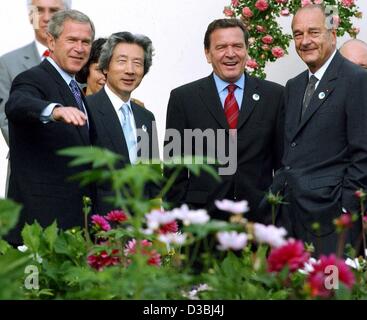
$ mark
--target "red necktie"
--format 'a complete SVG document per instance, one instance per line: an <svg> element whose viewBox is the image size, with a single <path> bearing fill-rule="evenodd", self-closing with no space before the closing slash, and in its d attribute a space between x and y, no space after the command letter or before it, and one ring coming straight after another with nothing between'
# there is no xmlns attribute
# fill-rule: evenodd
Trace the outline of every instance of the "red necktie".
<svg viewBox="0 0 367 320"><path fill-rule="evenodd" d="M235 98L234 92L237 87L235 84L231 84L227 86L228 92L228 94L225 100L224 105L224 110L227 120L230 129L236 129L237 127L239 112L239 107Z"/></svg>
<svg viewBox="0 0 367 320"><path fill-rule="evenodd" d="M50 52L48 49L44 51L43 56L44 57L49 57L50 56Z"/></svg>

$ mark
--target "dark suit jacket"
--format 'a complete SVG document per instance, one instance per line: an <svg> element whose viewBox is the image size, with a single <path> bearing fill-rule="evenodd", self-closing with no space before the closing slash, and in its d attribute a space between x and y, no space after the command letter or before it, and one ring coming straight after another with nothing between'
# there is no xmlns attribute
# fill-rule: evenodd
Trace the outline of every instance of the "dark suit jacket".
<svg viewBox="0 0 367 320"><path fill-rule="evenodd" d="M282 150L283 87L275 83L251 77L246 74L245 89L237 129L237 168L234 174L220 176L223 180L219 183L203 172L199 177L185 172L181 175L167 196L167 200L176 206L186 203L194 207L206 207L215 218L224 217L224 213L218 213L214 208L214 200L226 198L240 200L245 199L249 201L251 212L246 216L253 220L261 221L265 218L258 210L258 204L272 183L273 170L279 168ZM225 129L225 141L230 141L227 122L213 76L211 75L207 77L174 89L171 93L167 113L166 129L177 129L184 138L184 129L213 129L218 142L218 129ZM223 151L215 145L211 146L204 141L203 157ZM192 155L199 155L189 143L188 150L192 150ZM166 135L166 148L169 141ZM181 151L184 156L185 151L183 147ZM225 148L229 148L227 142ZM167 170L166 175L171 174Z"/></svg>
<svg viewBox="0 0 367 320"><path fill-rule="evenodd" d="M331 63L323 76L301 121L300 117L302 102L308 79L308 70L289 81L286 86L285 102L286 106L283 168L276 173L272 190L277 191L286 185L292 199L291 204L291 212L294 216L297 224L303 225L305 233L299 232L298 236L305 240L312 240L306 234L313 234L311 226L313 222L320 222L321 228L317 235L326 236L334 232L333 220L341 214L342 207L353 212L359 212L358 200L353 193L359 188L367 188L367 73L361 68L345 59L337 52ZM324 251L335 251L335 241L330 243L323 243Z"/></svg>
<svg viewBox="0 0 367 320"><path fill-rule="evenodd" d="M91 194L89 188L79 188L78 183L66 181L68 177L84 169L80 167L69 167L70 158L56 155L57 150L74 146L90 146L88 127L77 127L59 122L49 122L45 124L40 121L40 116L45 107L51 103L57 103L67 106L77 105L71 90L57 71L46 59L41 64L26 71L17 76L12 85L9 99L6 105L6 114L9 121L11 168L8 196L23 205L20 221L16 229L8 236L9 242L20 243L19 233L25 222L32 224L35 218L42 226L47 226L57 219L59 227L66 228L83 225L82 196ZM94 130L92 120L89 116L90 131Z"/></svg>
<svg viewBox="0 0 367 320"><path fill-rule="evenodd" d="M123 168L125 165L130 164L128 149L124 136L120 121L112 104L104 88L95 94L86 98L90 107L90 111L95 122L96 130L96 138L92 143L97 146L108 149L122 156L123 160L118 164L118 168ZM131 102L131 106L135 121L136 129L147 133L149 137L149 149L147 153L149 159L159 159L157 134L154 115L146 109ZM97 187L97 201L96 205L97 209L100 214L105 214L115 207L103 200L105 197L115 195L111 189L110 184L104 184ZM146 191L148 196L152 197L158 192L153 186L149 186ZM141 154L138 149L138 156L144 158L144 153Z"/></svg>

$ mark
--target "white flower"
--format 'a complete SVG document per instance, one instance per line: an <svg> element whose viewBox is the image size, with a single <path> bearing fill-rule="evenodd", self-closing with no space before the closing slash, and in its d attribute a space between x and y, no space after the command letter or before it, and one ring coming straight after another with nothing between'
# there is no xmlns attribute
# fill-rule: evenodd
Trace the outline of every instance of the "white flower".
<svg viewBox="0 0 367 320"><path fill-rule="evenodd" d="M312 272L314 269L313 265L314 265L320 262L311 256L309 259L304 265L302 269L298 269L299 272L306 275Z"/></svg>
<svg viewBox="0 0 367 320"><path fill-rule="evenodd" d="M37 261L39 264L42 264L43 260L41 256L37 253L32 255L33 260Z"/></svg>
<svg viewBox="0 0 367 320"><path fill-rule="evenodd" d="M147 222L148 229L155 230L156 230L161 226L159 225L164 225L172 222L175 221L175 216L170 212L163 212L159 210L154 210L147 214L145 215Z"/></svg>
<svg viewBox="0 0 367 320"><path fill-rule="evenodd" d="M183 245L186 239L186 234L176 233L168 233L164 234L160 234L158 237L158 240L168 245L172 244Z"/></svg>
<svg viewBox="0 0 367 320"><path fill-rule="evenodd" d="M359 260L360 259L356 258L352 260L351 258L347 258L345 262L347 265L357 270L360 270L361 268L361 264L360 266Z"/></svg>
<svg viewBox="0 0 367 320"><path fill-rule="evenodd" d="M267 226L262 224L256 223L254 225L254 235L257 242L261 243L265 243L275 248L277 248L283 245L286 241L284 238L286 236L287 232L283 227L279 228L273 225L269 225Z"/></svg>
<svg viewBox="0 0 367 320"><path fill-rule="evenodd" d="M21 245L23 246L18 246L17 248L19 251L24 253L25 252L29 249L28 248L26 245Z"/></svg>
<svg viewBox="0 0 367 320"><path fill-rule="evenodd" d="M190 210L186 204L184 204L179 208L177 208L172 211L171 212L175 218L180 220L182 221L184 225L197 224L203 224L209 221L210 219L209 214L208 216L207 211L203 209L199 210Z"/></svg>
<svg viewBox="0 0 367 320"><path fill-rule="evenodd" d="M236 231L232 231L230 232L221 232L217 233L217 238L220 244L217 248L222 251L227 250L240 250L244 248L246 246L248 237L245 233L237 233Z"/></svg>
<svg viewBox="0 0 367 320"><path fill-rule="evenodd" d="M249 211L248 202L245 200L237 202L232 201L230 200L224 199L222 200L216 200L215 203L216 207L221 210L223 211L227 211L236 214L241 214Z"/></svg>

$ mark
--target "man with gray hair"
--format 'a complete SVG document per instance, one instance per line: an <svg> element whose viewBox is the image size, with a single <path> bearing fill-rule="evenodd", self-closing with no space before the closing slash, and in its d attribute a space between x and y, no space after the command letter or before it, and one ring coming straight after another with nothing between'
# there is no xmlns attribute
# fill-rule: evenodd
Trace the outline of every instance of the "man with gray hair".
<svg viewBox="0 0 367 320"><path fill-rule="evenodd" d="M8 239L12 244L20 243L20 233L24 223L32 223L36 219L42 226L46 226L57 220L58 226L64 229L83 224L82 203L83 195L91 195L89 188L80 188L78 184L69 182L68 177L87 168L71 168L68 164L69 159L56 154L58 150L74 146L90 146L90 136L93 132L93 122L88 115L89 111L87 104L75 80L75 75L87 62L95 32L93 23L87 16L76 10L58 11L49 22L47 41L50 54L42 63L18 75L12 83L9 99L5 107L6 114L9 121L9 133L11 168L8 196L23 205L20 220L17 227L8 235Z"/></svg>
<svg viewBox="0 0 367 320"><path fill-rule="evenodd" d="M340 53L347 59L354 63L359 65L365 69L367 69L367 43L361 40L357 39L350 39L344 43L340 49Z"/></svg>
<svg viewBox="0 0 367 320"><path fill-rule="evenodd" d="M159 157L157 136L154 115L131 100L131 94L140 84L143 78L148 72L152 64L152 55L153 51L151 39L143 35L135 35L128 32L119 32L111 35L103 46L99 60L99 67L106 76L106 84L101 90L87 99L96 128L97 140L93 143L100 147L106 148L121 155L123 159L119 165L121 167L131 164L135 164L139 159L146 160ZM104 197L113 195L110 185L97 186L97 197L96 206L98 212L105 213L114 208L108 203L104 201ZM146 191L147 197L154 197L156 188L150 185Z"/></svg>

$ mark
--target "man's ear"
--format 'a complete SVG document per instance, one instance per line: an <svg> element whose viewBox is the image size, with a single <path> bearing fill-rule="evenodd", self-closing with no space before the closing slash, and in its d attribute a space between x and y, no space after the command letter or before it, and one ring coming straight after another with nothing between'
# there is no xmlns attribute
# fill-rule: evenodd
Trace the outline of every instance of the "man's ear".
<svg viewBox="0 0 367 320"><path fill-rule="evenodd" d="M205 52L204 50L206 58L208 63L211 64L212 63L210 53L208 49L205 49Z"/></svg>
<svg viewBox="0 0 367 320"><path fill-rule="evenodd" d="M54 52L55 46L55 41L56 41L54 37L48 32L47 33L47 45L50 51L53 52Z"/></svg>

